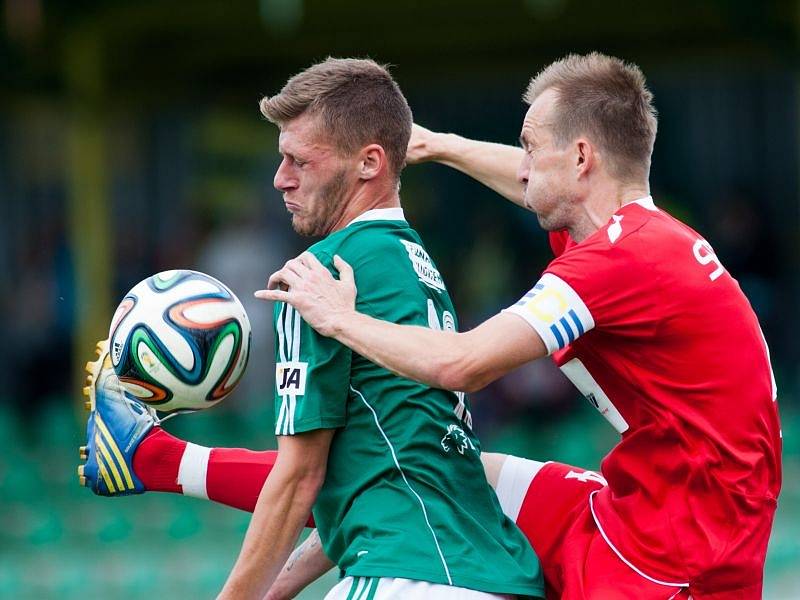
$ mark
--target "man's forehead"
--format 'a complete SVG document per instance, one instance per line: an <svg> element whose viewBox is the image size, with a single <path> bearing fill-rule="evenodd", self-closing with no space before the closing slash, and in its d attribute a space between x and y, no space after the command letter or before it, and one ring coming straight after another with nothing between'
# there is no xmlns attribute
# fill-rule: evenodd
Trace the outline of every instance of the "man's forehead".
<svg viewBox="0 0 800 600"><path fill-rule="evenodd" d="M316 118L306 115L302 115L285 123L280 127L279 140L279 150L283 151L286 149L324 150L329 149L333 146L326 141Z"/></svg>
<svg viewBox="0 0 800 600"><path fill-rule="evenodd" d="M545 91L538 96L530 106L524 118L522 128L522 136L525 137L527 132L527 136L541 134L543 129L549 126L551 112L557 97L556 91L551 88Z"/></svg>

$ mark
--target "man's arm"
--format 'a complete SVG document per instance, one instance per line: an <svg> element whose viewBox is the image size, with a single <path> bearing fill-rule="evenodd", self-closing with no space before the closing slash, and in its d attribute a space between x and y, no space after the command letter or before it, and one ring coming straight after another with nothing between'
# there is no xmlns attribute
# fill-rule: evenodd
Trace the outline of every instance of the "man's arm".
<svg viewBox="0 0 800 600"><path fill-rule="evenodd" d="M248 599L261 600L277 576L294 546L303 527L325 477L329 448L335 429L321 429L293 436L278 436L279 452L277 462L266 481L259 497L238 558L219 597L223 599Z"/></svg>
<svg viewBox="0 0 800 600"><path fill-rule="evenodd" d="M515 315L504 313L498 314L474 329L463 333L432 330L424 327L400 325L376 319L354 311L343 316L332 328L332 336L364 357L402 376L442 389L472 392L479 390L513 370L526 363L546 355L546 350L538 334Z"/></svg>
<svg viewBox="0 0 800 600"><path fill-rule="evenodd" d="M291 555L264 600L288 600L294 597L308 585L336 566L324 553L318 533L315 528L309 536Z"/></svg>
<svg viewBox="0 0 800 600"><path fill-rule="evenodd" d="M255 292L260 299L288 302L300 312L304 320L322 335L333 337L367 359L400 375L438 388L471 392L479 389L525 363L546 355L547 349L538 334L517 315L502 312L467 333L438 331L416 326L400 325L373 318L355 311L356 288L351 267L338 256L334 258L334 266L339 270L340 280L335 280L324 266L310 253L305 253L271 276L266 290ZM276 288L288 286L288 292Z"/></svg>
<svg viewBox="0 0 800 600"><path fill-rule="evenodd" d="M455 168L482 183L517 205L523 206L523 186L517 179L517 172L523 157L523 150L518 147L469 139L453 134L437 133L415 124L413 128L407 152L407 163L412 164L434 161Z"/></svg>
<svg viewBox="0 0 800 600"><path fill-rule="evenodd" d="M335 566L325 555L316 528L301 546L294 551L264 600L289 600L293 598L304 588ZM482 452L481 457L488 482L492 488L496 490L500 472L508 455L502 454Z"/></svg>

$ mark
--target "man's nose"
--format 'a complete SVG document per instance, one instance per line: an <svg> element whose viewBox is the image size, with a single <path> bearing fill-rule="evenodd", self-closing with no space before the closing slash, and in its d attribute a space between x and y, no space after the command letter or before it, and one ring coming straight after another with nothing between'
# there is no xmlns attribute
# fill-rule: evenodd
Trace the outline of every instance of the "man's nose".
<svg viewBox="0 0 800 600"><path fill-rule="evenodd" d="M524 185L528 183L530 167L530 160L526 155L521 161L518 167L516 175L518 182Z"/></svg>
<svg viewBox="0 0 800 600"><path fill-rule="evenodd" d="M276 171L273 182L274 187L278 190L284 192L296 187L296 181L292 176L288 167L288 161L284 158Z"/></svg>

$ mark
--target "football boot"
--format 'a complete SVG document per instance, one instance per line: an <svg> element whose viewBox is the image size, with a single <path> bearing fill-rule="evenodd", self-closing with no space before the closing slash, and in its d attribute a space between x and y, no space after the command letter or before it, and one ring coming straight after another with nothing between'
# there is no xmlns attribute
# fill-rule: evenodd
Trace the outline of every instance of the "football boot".
<svg viewBox="0 0 800 600"><path fill-rule="evenodd" d="M79 448L80 458L86 462L78 467L79 484L90 488L96 495L113 496L139 494L146 490L136 475L132 465L134 453L147 434L159 421L154 410L146 406L125 392L114 372L108 350L108 340L97 342L96 353L99 358L86 364L87 378L83 393L88 398L83 405L89 413L86 432L86 445Z"/></svg>

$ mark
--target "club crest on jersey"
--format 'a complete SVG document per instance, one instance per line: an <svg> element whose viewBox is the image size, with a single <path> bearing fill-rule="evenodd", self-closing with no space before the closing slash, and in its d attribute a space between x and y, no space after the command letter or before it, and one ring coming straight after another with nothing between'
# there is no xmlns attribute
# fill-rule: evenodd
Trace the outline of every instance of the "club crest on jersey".
<svg viewBox="0 0 800 600"><path fill-rule="evenodd" d="M441 445L445 452L448 453L453 449L462 455L469 449L475 450L475 447L467 435L461 427L453 424L449 425L446 433L441 441Z"/></svg>
<svg viewBox="0 0 800 600"><path fill-rule="evenodd" d="M400 240L405 247L413 267L420 281L429 287L440 292L446 289L442 278L439 272L434 265L429 255L421 245L404 240Z"/></svg>
<svg viewBox="0 0 800 600"><path fill-rule="evenodd" d="M276 364L276 387L279 395L305 395L308 362L302 362L292 361L290 362L280 362Z"/></svg>

